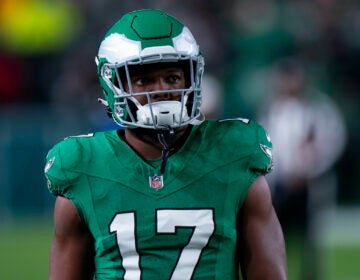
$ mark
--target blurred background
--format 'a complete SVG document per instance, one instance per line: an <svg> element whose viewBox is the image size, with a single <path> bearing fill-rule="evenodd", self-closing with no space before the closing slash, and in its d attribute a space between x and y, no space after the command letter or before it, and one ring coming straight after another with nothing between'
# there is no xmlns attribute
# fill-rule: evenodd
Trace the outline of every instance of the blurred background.
<svg viewBox="0 0 360 280"><path fill-rule="evenodd" d="M258 120L269 132L274 145L275 170L268 177L276 209L285 232L289 269L289 279L360 279L360 193L358 173L360 160L359 96L360 86L360 3L356 0L277 0L171 0L92 1L76 0L0 0L0 269L2 279L47 279L48 259L52 233L52 210L54 199L48 192L43 174L46 152L57 142L67 136L115 128L96 99L102 95L97 80L94 57L105 32L122 14L135 9L148 8L160 8L177 17L187 25L198 40L206 61L203 110L208 118L223 118L244 117Z"/></svg>

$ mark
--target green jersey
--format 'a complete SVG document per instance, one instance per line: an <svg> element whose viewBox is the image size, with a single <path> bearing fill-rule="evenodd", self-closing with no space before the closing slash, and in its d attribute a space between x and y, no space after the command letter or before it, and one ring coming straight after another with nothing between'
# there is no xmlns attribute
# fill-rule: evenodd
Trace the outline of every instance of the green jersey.
<svg viewBox="0 0 360 280"><path fill-rule="evenodd" d="M255 122L242 119L219 121L206 121L194 127L184 145L168 158L164 174L160 174L160 164L156 161L145 161L124 142L120 138L117 131L110 131L68 138L55 145L48 155L45 170L50 192L56 195L64 196L72 201L82 219L88 226L94 238L95 256L95 279L141 279L145 280L178 279L215 279L222 280L239 278L239 268L237 256L237 217L249 188L257 177L267 173L271 166L271 142L263 128Z"/></svg>

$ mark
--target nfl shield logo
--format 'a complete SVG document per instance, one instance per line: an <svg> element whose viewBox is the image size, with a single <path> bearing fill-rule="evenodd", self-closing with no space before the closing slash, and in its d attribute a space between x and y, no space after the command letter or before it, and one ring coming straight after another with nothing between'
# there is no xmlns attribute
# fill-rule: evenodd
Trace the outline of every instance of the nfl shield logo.
<svg viewBox="0 0 360 280"><path fill-rule="evenodd" d="M162 175L158 176L160 175L153 175L155 176L150 176L149 179L149 184L151 188L155 189L159 189L163 188L163 177Z"/></svg>

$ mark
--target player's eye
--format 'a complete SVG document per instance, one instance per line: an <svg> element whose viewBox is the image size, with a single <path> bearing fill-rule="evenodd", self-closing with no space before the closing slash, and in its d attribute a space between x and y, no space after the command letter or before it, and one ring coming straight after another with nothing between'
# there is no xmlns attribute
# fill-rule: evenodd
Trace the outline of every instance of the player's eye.
<svg viewBox="0 0 360 280"><path fill-rule="evenodd" d="M139 77L134 77L132 80L132 84L138 86L144 86L149 84L153 81L152 80L150 77L144 76L137 76Z"/></svg>
<svg viewBox="0 0 360 280"><path fill-rule="evenodd" d="M181 75L173 74L171 75L169 75L166 80L169 83L175 84L180 82L182 79Z"/></svg>

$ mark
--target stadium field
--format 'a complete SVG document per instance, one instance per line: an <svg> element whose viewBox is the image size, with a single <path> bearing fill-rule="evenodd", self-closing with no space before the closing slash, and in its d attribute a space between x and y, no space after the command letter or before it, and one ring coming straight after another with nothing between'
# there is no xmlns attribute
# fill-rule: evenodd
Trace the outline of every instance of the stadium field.
<svg viewBox="0 0 360 280"><path fill-rule="evenodd" d="M346 243L342 242L327 243L327 240L326 243L318 244L320 245L316 250L317 255L316 262L316 273L319 278L312 278L310 279L325 280L360 280L360 268L359 264L360 252L360 243L354 242L353 243L347 242ZM289 275L288 280L303 280L309 278L306 276L302 277L301 271L303 267L302 261L303 256L301 254L302 248L300 238L292 235L287 241L288 274ZM309 271L305 274L313 277L314 273L309 266L305 268ZM345 234L342 238L346 238Z"/></svg>
<svg viewBox="0 0 360 280"><path fill-rule="evenodd" d="M51 221L45 221L41 219L19 219L11 222L0 223L0 278L6 280L17 280L22 279L35 280L48 279L48 259L52 235L52 226Z"/></svg>
<svg viewBox="0 0 360 280"><path fill-rule="evenodd" d="M319 267L322 274L321 280L360 280L360 267L359 263L360 255L360 207L347 207L342 207L329 211L322 216L319 217L320 222L318 228L318 243L320 260Z"/></svg>

